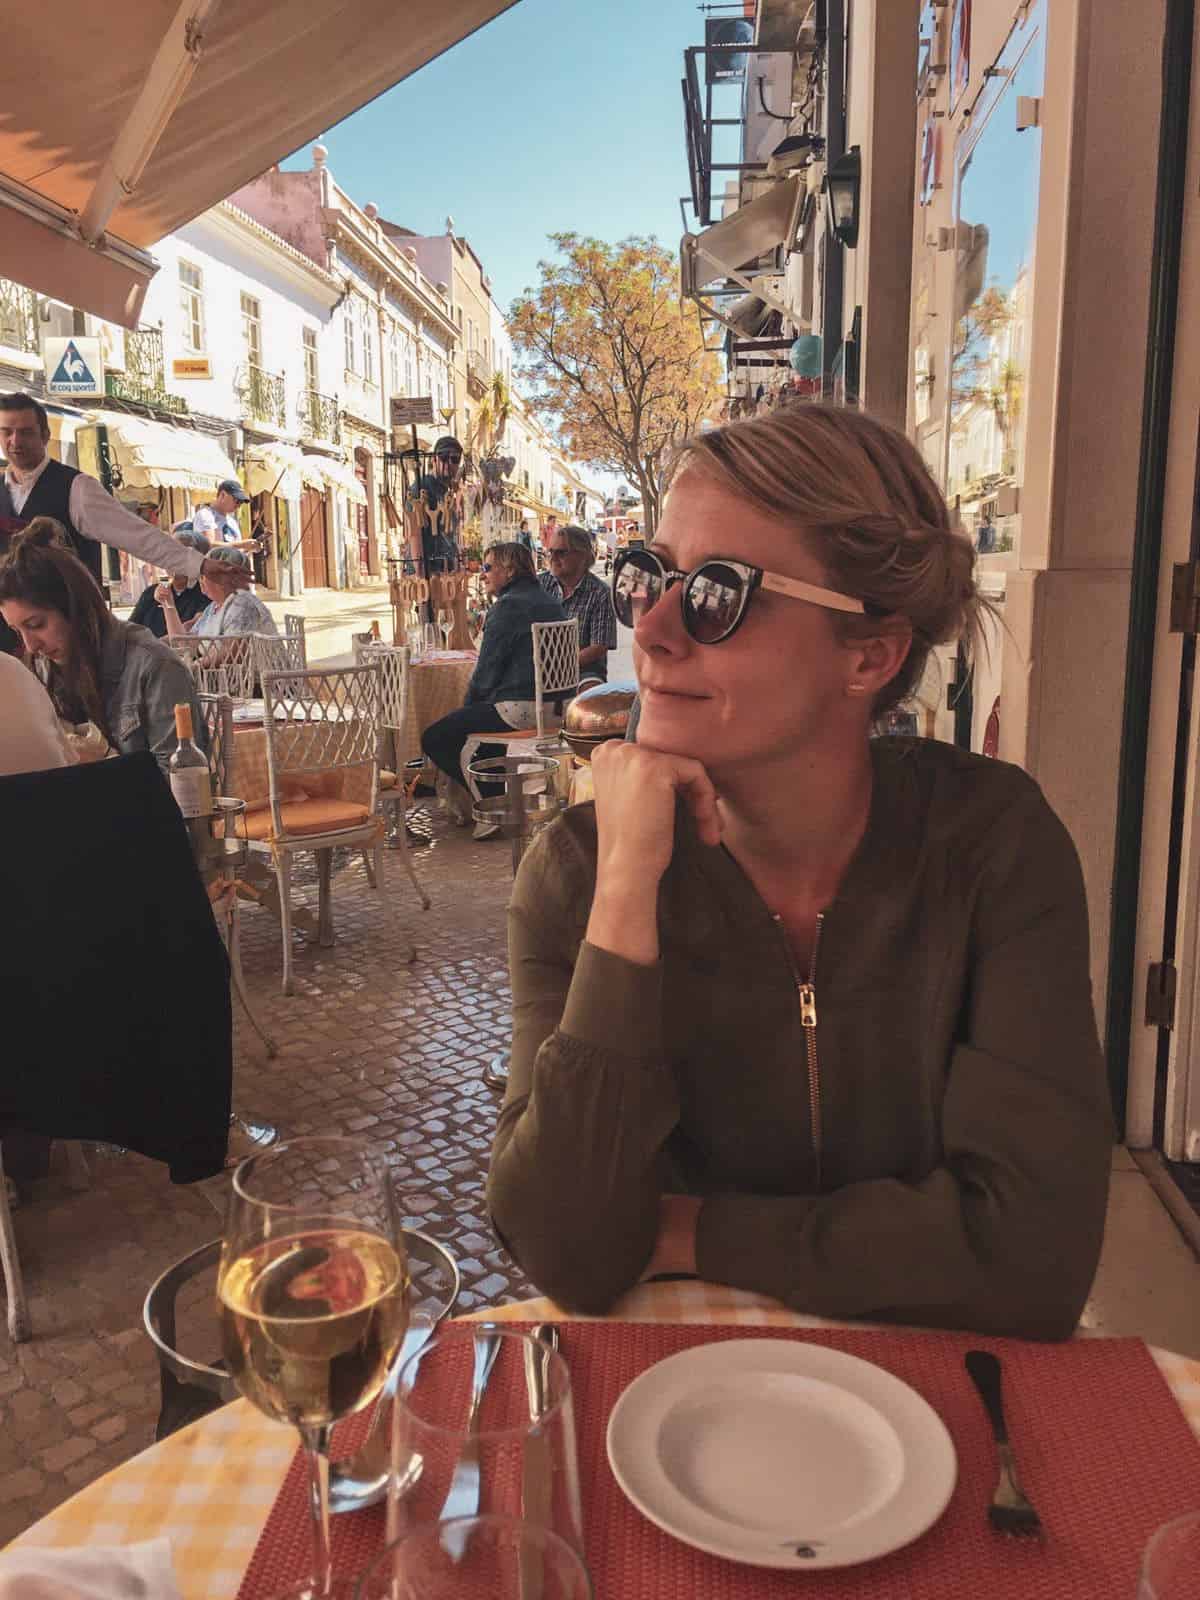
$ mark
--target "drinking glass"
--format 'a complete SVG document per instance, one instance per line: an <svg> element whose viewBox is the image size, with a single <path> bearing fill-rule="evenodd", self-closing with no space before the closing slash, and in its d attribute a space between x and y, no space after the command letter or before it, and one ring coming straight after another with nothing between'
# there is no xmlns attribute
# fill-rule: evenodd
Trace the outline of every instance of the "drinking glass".
<svg viewBox="0 0 1200 1600"><path fill-rule="evenodd" d="M1153 1536L1146 1547L1136 1600L1194 1600L1200 1590L1200 1512L1190 1512L1164 1524Z"/></svg>
<svg viewBox="0 0 1200 1600"><path fill-rule="evenodd" d="M309 1460L314 1557L311 1597L332 1594L328 1507L329 1442L333 1423L366 1407L380 1393L407 1327L408 1270L393 1183L382 1154L353 1139L313 1137L295 1139L248 1158L236 1169L231 1186L217 1283L217 1301L226 1366L243 1395L269 1417L296 1426Z"/></svg>
<svg viewBox="0 0 1200 1600"><path fill-rule="evenodd" d="M450 641L454 628L454 617L452 611L443 609L438 614L438 624L443 637L444 648L448 650L450 646Z"/></svg>
<svg viewBox="0 0 1200 1600"><path fill-rule="evenodd" d="M483 1515L416 1526L384 1550L361 1577L355 1600L521 1600L534 1593L542 1600L592 1600L593 1590L584 1562L576 1549L549 1529L506 1517Z"/></svg>
<svg viewBox="0 0 1200 1600"><path fill-rule="evenodd" d="M444 1330L401 1368L392 1418L392 1475L389 1487L387 1538L393 1541L407 1526L482 1513L547 1527L581 1550L582 1519L570 1374L560 1354L529 1334L478 1323ZM473 1407L473 1392L481 1375L485 1384L481 1403ZM468 1465L467 1482L457 1469L461 1461Z"/></svg>
<svg viewBox="0 0 1200 1600"><path fill-rule="evenodd" d="M427 655L435 651L437 647L437 633L433 622L425 622L423 632L424 650Z"/></svg>
<svg viewBox="0 0 1200 1600"><path fill-rule="evenodd" d="M408 628L406 637L410 655L410 661L415 662L422 657L424 649L424 633L420 625L414 624Z"/></svg>

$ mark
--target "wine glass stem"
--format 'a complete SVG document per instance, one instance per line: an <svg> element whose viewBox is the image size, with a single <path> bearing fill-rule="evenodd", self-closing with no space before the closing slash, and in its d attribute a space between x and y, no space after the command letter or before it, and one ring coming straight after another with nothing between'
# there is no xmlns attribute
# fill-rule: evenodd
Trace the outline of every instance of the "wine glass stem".
<svg viewBox="0 0 1200 1600"><path fill-rule="evenodd" d="M314 1549L313 1591L316 1596L330 1595L332 1587L332 1571L330 1539L329 1482L329 1450L331 1426L301 1426L299 1430L308 1461Z"/></svg>

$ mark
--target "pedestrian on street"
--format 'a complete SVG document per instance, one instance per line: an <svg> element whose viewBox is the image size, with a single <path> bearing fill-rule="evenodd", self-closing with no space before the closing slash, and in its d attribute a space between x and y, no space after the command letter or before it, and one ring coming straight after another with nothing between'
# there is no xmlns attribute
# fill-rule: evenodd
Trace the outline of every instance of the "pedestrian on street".
<svg viewBox="0 0 1200 1600"><path fill-rule="evenodd" d="M6 551L13 532L36 516L52 516L63 528L70 547L99 584L102 579L101 543L121 549L159 570L184 573L191 582L198 578L206 559L200 552L187 548L119 505L95 479L52 458L48 453L50 430L46 408L26 393L0 394L0 448L7 461L0 515L0 556ZM0 652L20 654L20 641L10 628L0 623Z"/></svg>
<svg viewBox="0 0 1200 1600"><path fill-rule="evenodd" d="M590 570L595 560L594 546L587 530L576 525L567 525L555 531L548 547L549 570L538 578L544 590L562 604L567 617L579 620L580 685L607 681L607 656L617 645L617 623L610 588Z"/></svg>
<svg viewBox="0 0 1200 1600"><path fill-rule="evenodd" d="M1112 1112L1092 998L1087 907L1076 849L1035 781L1019 768L931 739L870 737L879 716L912 697L937 644L982 642L988 603L975 584L973 553L912 441L855 409L807 404L701 432L682 450L651 549L626 551L613 579L617 618L631 627L643 710L636 743L606 741L593 754L595 804L572 806L534 840L518 872L508 915L513 1034L509 1083L494 1144L486 1201L499 1237L538 1289L569 1310L603 1315L637 1281L677 1273L771 1297L795 1312L956 1328L992 1336L1064 1340L1074 1331L1099 1259L1111 1165Z"/></svg>
<svg viewBox="0 0 1200 1600"><path fill-rule="evenodd" d="M192 518L192 530L212 543L245 550L257 550L258 540L244 538L236 516L237 507L248 502L250 498L240 483L233 478L221 482L213 501L197 509Z"/></svg>

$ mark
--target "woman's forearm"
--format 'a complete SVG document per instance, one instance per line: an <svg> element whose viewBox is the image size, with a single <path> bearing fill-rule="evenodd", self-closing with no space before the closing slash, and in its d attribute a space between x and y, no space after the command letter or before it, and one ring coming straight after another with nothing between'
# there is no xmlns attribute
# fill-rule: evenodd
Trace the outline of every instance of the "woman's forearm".
<svg viewBox="0 0 1200 1600"><path fill-rule="evenodd" d="M597 948L639 965L653 965L658 961L660 953L657 906L657 881L647 885L646 876L634 868L628 877L615 875L598 879L586 932L587 941Z"/></svg>
<svg viewBox="0 0 1200 1600"><path fill-rule="evenodd" d="M180 618L174 600L160 602L166 623L168 635L174 637L186 636L188 630Z"/></svg>

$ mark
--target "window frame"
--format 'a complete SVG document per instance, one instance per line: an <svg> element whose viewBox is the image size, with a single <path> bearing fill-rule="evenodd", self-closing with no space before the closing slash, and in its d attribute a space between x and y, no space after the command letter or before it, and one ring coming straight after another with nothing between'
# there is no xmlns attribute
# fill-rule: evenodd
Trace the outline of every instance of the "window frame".
<svg viewBox="0 0 1200 1600"><path fill-rule="evenodd" d="M193 355L204 355L207 348L207 331L204 280L204 270L195 263L180 255L177 259L177 277L179 292L179 307L183 324L181 343L184 349ZM185 279L185 271L195 274L196 282L192 283ZM199 343L194 342L194 336L198 328Z"/></svg>

